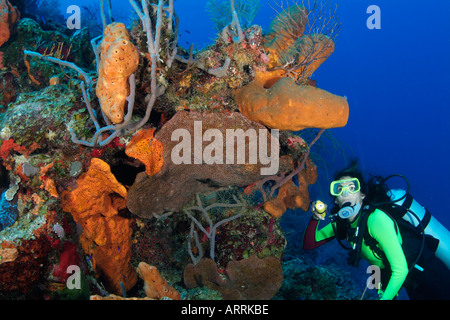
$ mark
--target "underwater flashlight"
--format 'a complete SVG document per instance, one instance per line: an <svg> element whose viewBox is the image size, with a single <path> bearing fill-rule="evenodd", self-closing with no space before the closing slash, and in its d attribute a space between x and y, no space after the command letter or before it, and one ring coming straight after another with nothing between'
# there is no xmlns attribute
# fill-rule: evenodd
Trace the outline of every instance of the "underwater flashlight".
<svg viewBox="0 0 450 320"><path fill-rule="evenodd" d="M327 206L322 202L323 201L318 200L313 203L313 206L315 210L318 214L322 215L322 217L325 217L326 213Z"/></svg>

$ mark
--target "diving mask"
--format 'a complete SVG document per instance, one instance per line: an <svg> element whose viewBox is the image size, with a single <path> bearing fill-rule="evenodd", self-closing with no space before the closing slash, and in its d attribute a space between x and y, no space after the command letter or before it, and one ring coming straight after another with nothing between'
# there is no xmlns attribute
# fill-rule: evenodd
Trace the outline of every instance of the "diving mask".
<svg viewBox="0 0 450 320"><path fill-rule="evenodd" d="M356 178L351 178L347 179L344 179L333 181L330 186L330 193L334 196L338 196L342 195L345 191L351 194L353 194L359 191L360 191L360 183L358 179Z"/></svg>

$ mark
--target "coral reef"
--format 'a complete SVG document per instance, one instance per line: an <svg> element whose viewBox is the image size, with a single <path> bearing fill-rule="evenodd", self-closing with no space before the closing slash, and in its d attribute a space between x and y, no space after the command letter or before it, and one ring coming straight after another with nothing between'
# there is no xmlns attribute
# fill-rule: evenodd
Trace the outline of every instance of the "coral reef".
<svg viewBox="0 0 450 320"><path fill-rule="evenodd" d="M220 1L227 14L213 11L218 1L209 1L209 11L217 22L219 32L214 42L201 50L185 49L178 42L180 22L174 8L174 0L142 1L129 0L137 16L129 28L111 16L110 1L101 2L102 34L92 39L89 28L69 31L60 16L51 21L41 21L43 7L55 12L48 1L39 9L36 2L20 12L6 0L0 0L0 298L13 299L171 300L186 299L354 299L338 269L286 259L286 248L293 235L288 236L282 223L286 214L306 212L310 201L309 187L319 178L313 148L325 129L345 126L350 109L347 100L317 87L312 75L334 51L335 23L323 14L323 6L308 8L298 5L280 9L268 32L251 23L258 9L258 1ZM297 132L306 128L318 129L314 136L306 138ZM79 286L75 289L69 284L74 278Z"/></svg>
<svg viewBox="0 0 450 320"><path fill-rule="evenodd" d="M36 59L24 59L23 53L23 49L35 51L46 56L61 59L67 59L84 68L91 68L94 55L92 51L86 50L90 45L90 38L88 30L84 29L79 30L70 35L65 35L63 31L66 26L60 26L59 29L45 30L36 21L29 18L21 18L16 25L16 32L14 35L14 41L8 41L1 48L4 68L1 72L5 74L12 74L14 78L14 82L10 84L10 91L13 83L16 95L20 92L24 92L33 91L47 87L52 77L58 77L61 83L74 85L73 76L73 72L68 68L61 68L52 63Z"/></svg>
<svg viewBox="0 0 450 320"><path fill-rule="evenodd" d="M68 144L68 135L67 124L72 123L76 131L88 135L89 125L86 126L86 117L80 112L76 92L62 85L47 86L41 90L33 92L19 94L15 102L10 104L0 121L1 128L1 139L5 142L12 138L16 144L32 152L29 148L34 144L44 149L50 148L53 149L65 150L65 153L74 153L74 148ZM34 151L38 148L34 146Z"/></svg>
<svg viewBox="0 0 450 320"><path fill-rule="evenodd" d="M283 265L283 273L284 277L283 284L273 299L292 300L356 300L360 299L362 293L352 280L351 274L347 271L334 264L324 265L313 265L307 261L304 257L299 257L286 261ZM370 299L373 299L372 294Z"/></svg>

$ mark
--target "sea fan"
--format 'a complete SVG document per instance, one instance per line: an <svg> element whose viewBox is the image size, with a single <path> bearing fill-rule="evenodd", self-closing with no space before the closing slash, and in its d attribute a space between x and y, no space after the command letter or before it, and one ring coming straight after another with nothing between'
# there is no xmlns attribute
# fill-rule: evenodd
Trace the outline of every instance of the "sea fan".
<svg viewBox="0 0 450 320"><path fill-rule="evenodd" d="M217 31L221 31L224 27L232 21L232 17L231 6L229 0L207 0L206 7L206 11L210 14L211 20L215 23L215 27ZM235 0L235 8L240 19L243 28L249 27L261 7L260 0Z"/></svg>

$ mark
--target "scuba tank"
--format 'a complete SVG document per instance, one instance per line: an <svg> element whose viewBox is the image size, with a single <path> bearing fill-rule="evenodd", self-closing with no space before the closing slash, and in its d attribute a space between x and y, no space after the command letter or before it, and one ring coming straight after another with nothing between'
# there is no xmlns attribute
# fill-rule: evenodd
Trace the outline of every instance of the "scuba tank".
<svg viewBox="0 0 450 320"><path fill-rule="evenodd" d="M435 218L431 214L427 209L422 206L408 193L402 189L390 189L387 193L393 203L405 209L403 214L402 219L405 220L415 227L419 227L419 221L416 219L419 218L425 234L429 235L439 240L435 253L438 258L443 261L450 271L450 232ZM417 218L412 215L410 211L414 212Z"/></svg>

